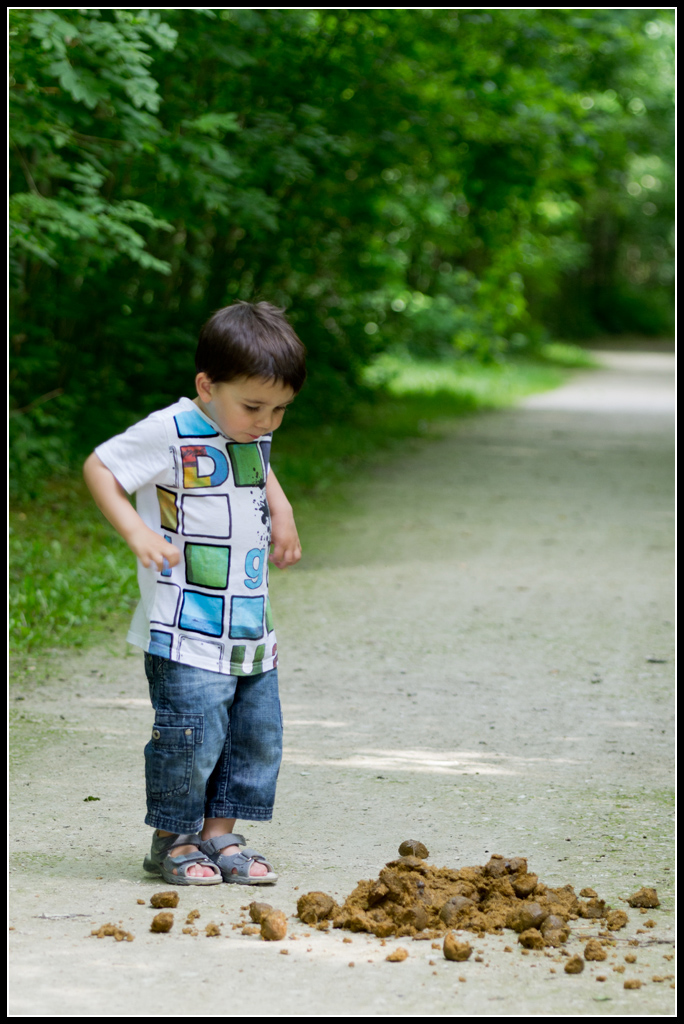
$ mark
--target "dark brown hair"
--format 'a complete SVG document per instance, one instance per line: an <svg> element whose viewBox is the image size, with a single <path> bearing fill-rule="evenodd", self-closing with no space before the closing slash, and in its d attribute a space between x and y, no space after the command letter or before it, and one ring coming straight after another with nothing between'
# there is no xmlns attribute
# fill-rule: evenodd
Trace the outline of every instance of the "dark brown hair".
<svg viewBox="0 0 684 1024"><path fill-rule="evenodd" d="M305 358L306 350L285 316L284 311L266 302L251 303L239 301L214 313L201 329L195 359L196 373L205 372L213 383L227 382L242 377L254 377L269 381L276 381L291 387L296 394L300 391L306 378Z"/></svg>

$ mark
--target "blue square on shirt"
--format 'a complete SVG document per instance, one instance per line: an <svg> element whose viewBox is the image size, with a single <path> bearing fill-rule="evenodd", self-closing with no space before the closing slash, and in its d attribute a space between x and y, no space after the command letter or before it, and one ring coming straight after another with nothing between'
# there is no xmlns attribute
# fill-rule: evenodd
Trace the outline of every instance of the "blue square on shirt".
<svg viewBox="0 0 684 1024"><path fill-rule="evenodd" d="M220 597L208 595L184 589L179 625L182 630L188 630L211 636L221 636L223 631L223 621L224 599Z"/></svg>
<svg viewBox="0 0 684 1024"><path fill-rule="evenodd" d="M264 596L260 597L232 597L231 602L231 609L229 635L231 639L260 639L264 633Z"/></svg>
<svg viewBox="0 0 684 1024"><path fill-rule="evenodd" d="M171 657L173 642L173 635L167 632L150 629L150 636L149 653L155 655L170 659Z"/></svg>

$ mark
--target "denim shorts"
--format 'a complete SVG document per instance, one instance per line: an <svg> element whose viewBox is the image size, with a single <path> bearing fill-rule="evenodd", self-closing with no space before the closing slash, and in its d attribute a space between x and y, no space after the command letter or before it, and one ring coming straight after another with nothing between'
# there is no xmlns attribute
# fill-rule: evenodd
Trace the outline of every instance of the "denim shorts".
<svg viewBox="0 0 684 1024"><path fill-rule="evenodd" d="M282 754L282 718L276 669L252 676L237 677L194 667L146 653L145 662L151 701L156 713L151 737L145 748L147 806L146 825L174 833L193 833L199 831L205 818L234 818L259 821L271 821L277 780Z"/></svg>

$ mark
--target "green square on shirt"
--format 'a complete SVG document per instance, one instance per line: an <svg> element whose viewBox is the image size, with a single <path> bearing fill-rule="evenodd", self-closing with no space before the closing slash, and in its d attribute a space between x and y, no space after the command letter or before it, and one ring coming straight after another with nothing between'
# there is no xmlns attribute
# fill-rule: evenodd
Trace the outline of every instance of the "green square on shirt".
<svg viewBox="0 0 684 1024"><path fill-rule="evenodd" d="M227 448L233 470L235 484L239 487L264 487L265 481L262 460L258 445L253 443L245 444L229 444Z"/></svg>
<svg viewBox="0 0 684 1024"><path fill-rule="evenodd" d="M227 589L230 561L230 547L204 544L186 543L185 548L186 579L189 584L223 590Z"/></svg>

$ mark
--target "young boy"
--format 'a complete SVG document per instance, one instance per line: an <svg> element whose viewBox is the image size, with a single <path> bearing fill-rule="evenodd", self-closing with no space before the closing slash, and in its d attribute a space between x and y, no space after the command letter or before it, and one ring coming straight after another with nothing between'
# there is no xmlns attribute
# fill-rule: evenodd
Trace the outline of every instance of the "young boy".
<svg viewBox="0 0 684 1024"><path fill-rule="evenodd" d="M277 648L268 595L268 560L284 569L300 560L301 550L291 506L269 466L270 439L305 380L305 349L282 312L269 304L239 302L215 313L201 330L196 355L196 399L182 398L96 448L84 465L84 478L98 506L137 556L141 598L126 639L143 649L155 721L145 752L147 803L146 823L156 829L144 868L175 884L271 884L278 879L270 863L233 831L237 818L270 821L282 751L282 723L277 680ZM136 512L125 495L136 492Z"/></svg>

